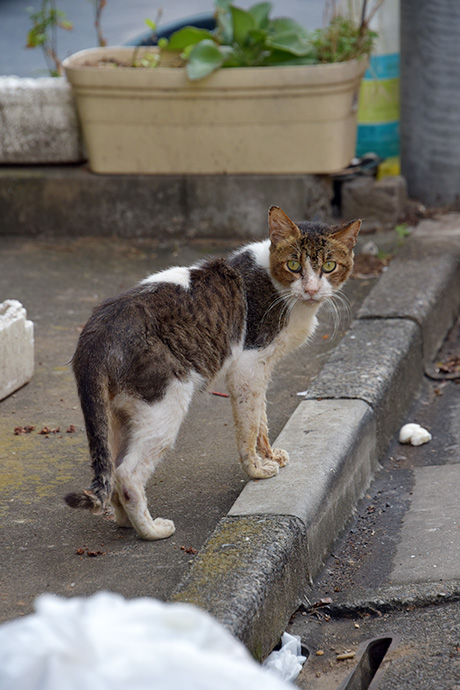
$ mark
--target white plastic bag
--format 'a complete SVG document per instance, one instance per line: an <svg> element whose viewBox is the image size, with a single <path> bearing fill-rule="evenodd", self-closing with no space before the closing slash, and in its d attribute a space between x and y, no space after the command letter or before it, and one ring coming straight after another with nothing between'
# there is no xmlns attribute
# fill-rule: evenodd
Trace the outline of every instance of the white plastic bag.
<svg viewBox="0 0 460 690"><path fill-rule="evenodd" d="M299 674L306 659L301 653L301 643L299 637L284 633L282 637L280 649L272 652L263 663L264 667L275 673L284 680L288 682L294 681Z"/></svg>
<svg viewBox="0 0 460 690"><path fill-rule="evenodd" d="M0 625L0 690L234 690L235 686L240 690L285 690L290 687L256 663L241 643L235 639L207 613L189 604L166 604L150 598L127 600L118 595L102 592L90 597L66 599L51 595L43 595L36 600L36 613Z"/></svg>

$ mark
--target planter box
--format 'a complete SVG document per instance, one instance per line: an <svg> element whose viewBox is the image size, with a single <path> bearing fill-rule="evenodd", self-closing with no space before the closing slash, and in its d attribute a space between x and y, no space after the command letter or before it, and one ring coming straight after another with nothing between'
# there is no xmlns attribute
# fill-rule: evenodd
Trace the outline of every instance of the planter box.
<svg viewBox="0 0 460 690"><path fill-rule="evenodd" d="M332 173L350 164L355 152L357 99L361 79L367 64L365 60L327 65L222 69L201 82L189 82L183 68L163 67L152 69L95 65L102 59L130 59L132 48L103 48L82 51L63 61L66 75L73 87L92 171L99 173L208 173L261 173L265 174ZM150 53L155 49L147 48L138 52Z"/></svg>

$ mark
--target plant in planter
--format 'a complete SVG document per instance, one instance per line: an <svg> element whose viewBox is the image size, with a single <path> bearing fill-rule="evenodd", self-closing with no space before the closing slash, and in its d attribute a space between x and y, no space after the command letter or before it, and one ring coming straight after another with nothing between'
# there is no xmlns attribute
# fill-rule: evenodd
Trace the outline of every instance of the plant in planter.
<svg viewBox="0 0 460 690"><path fill-rule="evenodd" d="M92 171L103 173L286 173L330 173L347 166L354 154L356 131L356 110L359 85L367 65L366 57L371 47L372 37L365 21L357 28L351 22L334 19L325 30L309 33L291 19L270 19L271 3L261 2L244 11L226 0L216 0L216 28L214 32L186 26L155 48L136 48L134 64L132 48L105 48L82 51L64 61L65 72L74 89ZM154 64L154 69L139 67Z"/></svg>
<svg viewBox="0 0 460 690"><path fill-rule="evenodd" d="M356 25L352 20L336 14L326 28L310 32L295 21L285 17L270 19L271 2L262 2L254 5L247 10L237 7L228 0L216 0L216 30L212 31L188 26L175 32L169 40L163 39L159 42L162 49L181 53L186 66L187 76L192 80L202 79L220 68L305 65L341 62L369 55L375 35L368 27L368 21L363 17L360 25Z"/></svg>
<svg viewBox="0 0 460 690"><path fill-rule="evenodd" d="M73 24L67 17L65 13L57 8L55 0L42 0L39 9L28 8L29 15L32 25L27 35L26 48L41 48L47 65L50 76L57 77L62 75L62 63L59 57L57 47L57 36L58 28L70 32L73 28ZM89 0L94 6L95 16L94 25L96 30L99 46L105 46L106 42L101 29L101 15L107 0Z"/></svg>
<svg viewBox="0 0 460 690"><path fill-rule="evenodd" d="M39 9L29 8L29 14L32 26L27 35L26 48L41 48L51 76L61 76L62 72L62 66L57 51L57 29L68 31L72 30L73 26L63 11L57 9L53 0L42 0L41 5Z"/></svg>

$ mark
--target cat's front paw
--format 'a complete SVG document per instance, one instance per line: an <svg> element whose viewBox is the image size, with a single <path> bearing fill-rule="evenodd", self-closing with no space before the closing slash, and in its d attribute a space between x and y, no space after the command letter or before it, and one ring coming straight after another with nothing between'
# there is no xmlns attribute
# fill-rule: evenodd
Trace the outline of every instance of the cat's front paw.
<svg viewBox="0 0 460 690"><path fill-rule="evenodd" d="M143 526L142 530L138 530L138 536L144 540L156 540L168 538L175 532L175 526L173 521L161 518L156 518L148 526Z"/></svg>
<svg viewBox="0 0 460 690"><path fill-rule="evenodd" d="M273 460L269 460L265 458L255 455L257 456L242 459L243 468L251 479L266 479L275 476L279 470L279 464Z"/></svg>
<svg viewBox="0 0 460 690"><path fill-rule="evenodd" d="M280 466L278 467L284 467L289 461L289 456L288 452L282 449L274 448L273 451L273 458L275 462Z"/></svg>

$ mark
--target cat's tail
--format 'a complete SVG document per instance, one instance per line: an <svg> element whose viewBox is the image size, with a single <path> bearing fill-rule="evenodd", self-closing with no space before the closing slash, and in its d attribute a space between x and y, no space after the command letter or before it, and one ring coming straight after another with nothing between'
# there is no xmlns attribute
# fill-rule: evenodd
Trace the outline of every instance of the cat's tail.
<svg viewBox="0 0 460 690"><path fill-rule="evenodd" d="M80 492L69 493L63 497L68 506L72 508L77 508L88 509L95 514L99 514L103 512L105 507L106 501L100 499L91 486L91 489Z"/></svg>
<svg viewBox="0 0 460 690"><path fill-rule="evenodd" d="M82 410L84 415L92 466L94 475L90 488L81 492L67 494L63 499L70 507L90 510L94 514L101 514L107 507L114 488L114 467L109 448L108 439L108 398L107 385L99 375L89 372L85 365L83 374L79 376L82 369L79 365L78 359L74 358L73 364L77 382Z"/></svg>

